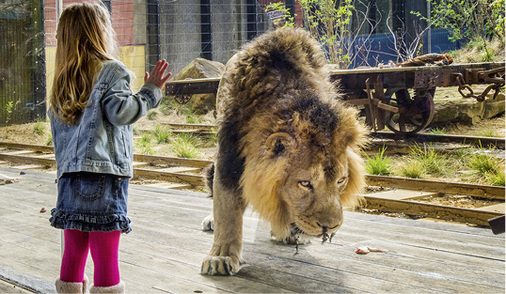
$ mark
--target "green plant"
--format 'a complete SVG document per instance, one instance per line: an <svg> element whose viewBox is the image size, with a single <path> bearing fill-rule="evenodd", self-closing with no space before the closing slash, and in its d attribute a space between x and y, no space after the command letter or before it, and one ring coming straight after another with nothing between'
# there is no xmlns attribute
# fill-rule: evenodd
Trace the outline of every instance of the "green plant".
<svg viewBox="0 0 506 294"><path fill-rule="evenodd" d="M11 117L13 109L14 106L13 101L10 101L6 103L6 110L7 114L6 119L6 123L10 123L9 122L11 119Z"/></svg>
<svg viewBox="0 0 506 294"><path fill-rule="evenodd" d="M186 113L186 123L189 124L197 124L201 123L202 119L201 117L194 114L190 111L191 112Z"/></svg>
<svg viewBox="0 0 506 294"><path fill-rule="evenodd" d="M49 135L48 136L45 143L47 146L53 145L52 135L51 134Z"/></svg>
<svg viewBox="0 0 506 294"><path fill-rule="evenodd" d="M150 144L151 140L151 135L149 133L145 132L144 132L138 142L138 144L142 147L144 147Z"/></svg>
<svg viewBox="0 0 506 294"><path fill-rule="evenodd" d="M500 160L498 159L485 154L473 154L472 158L469 160L468 164L471 169L476 171L480 174L484 175L488 173L496 173L497 169L500 164Z"/></svg>
<svg viewBox="0 0 506 294"><path fill-rule="evenodd" d="M448 162L447 158L443 155L439 154L432 148L428 146L424 145L423 149L419 146L411 148L411 155L419 161L427 174L438 175L443 175L447 174L448 170Z"/></svg>
<svg viewBox="0 0 506 294"><path fill-rule="evenodd" d="M141 153L144 154L154 154L154 150L151 148L151 144L150 143L146 143L146 144L142 146L142 148Z"/></svg>
<svg viewBox="0 0 506 294"><path fill-rule="evenodd" d="M391 159L384 154L386 148L384 145L379 151L378 153L371 157L369 157L366 153L365 155L367 159L366 166L366 170L369 174L378 175L389 175L391 172Z"/></svg>
<svg viewBox="0 0 506 294"><path fill-rule="evenodd" d="M38 135L40 136L44 134L45 130L45 124L43 122L39 121L38 122L37 121L33 127L33 133Z"/></svg>
<svg viewBox="0 0 506 294"><path fill-rule="evenodd" d="M370 49L370 38L376 27L381 21L381 19L372 21L369 17L372 12L376 7L369 2L365 1L345 0L340 1L326 0L297 0L301 6L306 27L310 34L321 43L325 51L330 62L337 65L340 69L347 69L353 63L358 60L358 57L367 55ZM363 34L365 28L370 34ZM353 19L354 26L350 26ZM354 42L359 38L361 42Z"/></svg>
<svg viewBox="0 0 506 294"><path fill-rule="evenodd" d="M294 16L291 16L289 9L287 8L286 7L285 3L281 2L277 2L275 3L271 3L267 5L265 10L267 14L272 20L275 26L279 28L290 27L294 27Z"/></svg>
<svg viewBox="0 0 506 294"><path fill-rule="evenodd" d="M494 130L492 129L484 129L477 135L487 137L496 137L496 134Z"/></svg>
<svg viewBox="0 0 506 294"><path fill-rule="evenodd" d="M486 172L485 177L490 184L496 186L505 186L505 174L504 170L500 170L494 173L487 173Z"/></svg>
<svg viewBox="0 0 506 294"><path fill-rule="evenodd" d="M155 109L151 109L153 110L149 110L147 114L148 115L146 115L149 120L155 120L158 113L157 112Z"/></svg>
<svg viewBox="0 0 506 294"><path fill-rule="evenodd" d="M411 160L406 164L402 165L401 170L401 175L410 178L422 178L424 174L424 168L422 164L419 161L415 160Z"/></svg>
<svg viewBox="0 0 506 294"><path fill-rule="evenodd" d="M491 0L428 0L430 4L431 10L430 19L423 16L420 12L412 11L411 13L417 15L419 18L431 23L436 27L448 29L450 33L449 39L454 42L457 41L464 41L468 42L475 39L479 39L484 40L494 34L499 37L505 37L501 33L501 27L504 28L504 0L499 0L495 1ZM494 15L497 17L490 17Z"/></svg>
<svg viewBox="0 0 506 294"><path fill-rule="evenodd" d="M435 127L437 128L434 128L430 129L429 133L432 134L447 134L447 130L444 128L440 128L442 129Z"/></svg>
<svg viewBox="0 0 506 294"><path fill-rule="evenodd" d="M201 153L196 149L200 144L197 138L191 135L185 134L180 134L172 143L172 149L174 153L175 153L177 157L193 159L198 157Z"/></svg>
<svg viewBox="0 0 506 294"><path fill-rule="evenodd" d="M156 125L154 132L153 130L153 135L155 138L158 144L164 143L168 143L171 134L167 127L159 125Z"/></svg>

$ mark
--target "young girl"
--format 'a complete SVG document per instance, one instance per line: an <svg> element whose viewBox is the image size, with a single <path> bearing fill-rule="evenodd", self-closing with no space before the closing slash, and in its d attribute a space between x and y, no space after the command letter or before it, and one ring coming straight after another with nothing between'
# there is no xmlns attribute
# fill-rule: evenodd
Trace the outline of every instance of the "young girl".
<svg viewBox="0 0 506 294"><path fill-rule="evenodd" d="M132 175L133 143L132 124L147 113L150 109L158 106L162 98L161 90L171 73L164 75L168 65L165 60L159 61L150 74L146 73L144 79L145 83L139 92L133 95L129 88L130 80L129 70L111 56L115 49L114 34L107 9L100 4L81 3L69 6L62 12L57 29L57 45L55 77L51 94L49 114L57 164L58 192L57 206L52 211L50 221L53 227L64 229L64 251L59 279L55 282L58 293L85 293L87 288L84 273L87 256L90 250L94 264L94 284L89 291L93 293L124 293L124 284L120 278L118 262L118 250L120 234L131 231L127 214L128 181Z"/></svg>

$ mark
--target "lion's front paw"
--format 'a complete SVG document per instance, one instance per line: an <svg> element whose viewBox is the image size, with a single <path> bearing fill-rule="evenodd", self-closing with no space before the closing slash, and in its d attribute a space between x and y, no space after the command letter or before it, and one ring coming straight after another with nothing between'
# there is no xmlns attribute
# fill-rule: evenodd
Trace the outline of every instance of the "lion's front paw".
<svg viewBox="0 0 506 294"><path fill-rule="evenodd" d="M212 256L210 255L204 259L201 269L201 273L207 275L235 275L240 269L240 262L239 258L235 257L227 256Z"/></svg>
<svg viewBox="0 0 506 294"><path fill-rule="evenodd" d="M202 230L205 231L214 231L214 221L213 214L211 214L209 215L203 219L202 224Z"/></svg>

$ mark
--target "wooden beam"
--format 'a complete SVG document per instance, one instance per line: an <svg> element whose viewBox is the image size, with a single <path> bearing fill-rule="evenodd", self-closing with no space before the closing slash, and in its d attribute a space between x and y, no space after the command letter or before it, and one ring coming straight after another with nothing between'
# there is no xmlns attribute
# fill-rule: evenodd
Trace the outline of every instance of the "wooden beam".
<svg viewBox="0 0 506 294"><path fill-rule="evenodd" d="M410 201L386 199L376 197L369 195L363 195L366 199L368 209L376 209L382 211L403 213L409 215L416 215L447 220L452 220L462 222L467 222L487 226L488 224L488 220L495 217L503 215L504 213L487 211L483 211L472 209L454 207Z"/></svg>
<svg viewBox="0 0 506 294"><path fill-rule="evenodd" d="M134 177L138 177L143 178L143 177L151 179L156 179L171 182L183 183L187 183L195 187L204 187L204 177L202 176L182 174L178 173L164 172L157 170L153 170L137 168L134 168Z"/></svg>
<svg viewBox="0 0 506 294"><path fill-rule="evenodd" d="M493 199L505 200L505 187L481 185L470 184L450 182L446 182L427 180L416 179L396 177L392 177L371 175L366 175L366 183L371 186L382 186L429 192L439 192L449 194L465 195Z"/></svg>

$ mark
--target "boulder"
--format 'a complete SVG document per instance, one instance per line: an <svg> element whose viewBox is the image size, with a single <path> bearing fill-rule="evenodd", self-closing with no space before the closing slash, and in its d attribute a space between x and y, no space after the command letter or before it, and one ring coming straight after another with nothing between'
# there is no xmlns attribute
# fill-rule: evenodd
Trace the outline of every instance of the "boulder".
<svg viewBox="0 0 506 294"><path fill-rule="evenodd" d="M173 80L198 79L206 78L221 77L224 71L225 65L219 62L212 61L201 58L196 58L186 66L177 74L170 79ZM201 115L206 114L206 113L215 109L216 99L215 94L194 94L188 103L188 104L194 113Z"/></svg>
<svg viewBox="0 0 506 294"><path fill-rule="evenodd" d="M489 119L504 113L505 111L505 99L503 94L499 94L495 100L488 96L483 102L477 102L474 98L463 99L459 99L456 101L451 101L444 103L435 103L435 115L430 125L433 126L443 125L449 123L475 124L484 119Z"/></svg>

